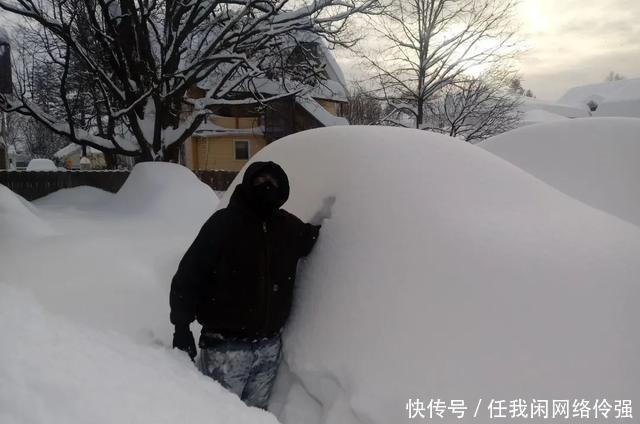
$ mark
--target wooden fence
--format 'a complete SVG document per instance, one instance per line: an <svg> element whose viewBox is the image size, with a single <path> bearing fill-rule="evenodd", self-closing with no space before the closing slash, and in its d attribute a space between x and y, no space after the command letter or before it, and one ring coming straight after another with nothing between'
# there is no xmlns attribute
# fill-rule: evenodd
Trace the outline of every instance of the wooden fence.
<svg viewBox="0 0 640 424"><path fill-rule="evenodd" d="M0 183L6 186L13 191L28 200L33 200L64 188L70 188L85 185L102 189L111 192L116 192L123 185L129 174L129 171L119 171L115 170L103 171L90 171L85 170L81 171L0 171Z"/></svg>
<svg viewBox="0 0 640 424"><path fill-rule="evenodd" d="M226 191L238 173L237 171L209 170L205 171L201 170L193 171L198 177L201 181L208 185L216 191Z"/></svg>
<svg viewBox="0 0 640 424"><path fill-rule="evenodd" d="M111 170L100 171L96 170L68 171L4 171L0 172L0 183L6 186L13 191L28 200L33 200L47 195L60 189L85 185L98 188L115 193L121 188L129 175L129 171ZM226 191L238 172L228 171L194 171L199 179L216 191Z"/></svg>

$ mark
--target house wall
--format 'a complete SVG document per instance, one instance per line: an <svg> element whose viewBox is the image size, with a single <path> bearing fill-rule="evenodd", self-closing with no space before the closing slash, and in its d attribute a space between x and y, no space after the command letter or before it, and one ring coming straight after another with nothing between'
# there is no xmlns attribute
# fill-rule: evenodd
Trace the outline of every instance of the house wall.
<svg viewBox="0 0 640 424"><path fill-rule="evenodd" d="M248 160L235 160L234 141L249 141L249 156L251 157L266 145L266 141L263 137L254 135L240 136L233 136L216 136L200 138L192 138L187 142L186 157L188 167L194 170L220 170L239 171Z"/></svg>
<svg viewBox="0 0 640 424"><path fill-rule="evenodd" d="M244 129L248 129L260 126L259 117L228 117L224 116L212 115L209 120L215 124L227 128Z"/></svg>
<svg viewBox="0 0 640 424"><path fill-rule="evenodd" d="M338 116L339 108L339 103L327 100L317 99L316 101L326 110L330 113L335 116Z"/></svg>

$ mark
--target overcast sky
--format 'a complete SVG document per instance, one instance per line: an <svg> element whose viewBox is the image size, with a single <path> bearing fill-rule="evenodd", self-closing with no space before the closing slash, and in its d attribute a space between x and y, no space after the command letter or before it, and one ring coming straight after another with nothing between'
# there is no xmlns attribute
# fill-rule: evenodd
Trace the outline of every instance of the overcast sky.
<svg viewBox="0 0 640 424"><path fill-rule="evenodd" d="M640 0L521 0L520 11L523 35L530 49L521 60L521 69L524 79L524 86L531 89L538 97L556 101L569 87L602 81L610 71L615 71L629 78L640 77Z"/></svg>
<svg viewBox="0 0 640 424"><path fill-rule="evenodd" d="M615 71L629 78L640 78L640 0L521 0L518 14L521 21L521 33L526 42L527 52L521 59L520 68L524 78L524 86L531 89L537 97L550 100L556 100L570 87L603 81L609 71ZM338 58L347 77L352 76L357 69L353 60L343 59L339 53ZM7 13L1 10L0 15Z"/></svg>
<svg viewBox="0 0 640 424"><path fill-rule="evenodd" d="M640 78L640 0L521 0L518 15L520 22L520 33L525 42L526 52L520 59L520 70L523 76L523 87L531 89L538 98L556 101L571 87L581 85L602 82L611 70L629 78ZM348 79L363 75L354 59L337 53L338 59Z"/></svg>

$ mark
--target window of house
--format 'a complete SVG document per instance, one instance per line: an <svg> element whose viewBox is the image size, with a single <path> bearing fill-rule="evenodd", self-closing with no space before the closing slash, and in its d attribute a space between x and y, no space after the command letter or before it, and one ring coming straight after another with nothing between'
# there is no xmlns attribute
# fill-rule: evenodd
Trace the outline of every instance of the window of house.
<svg viewBox="0 0 640 424"><path fill-rule="evenodd" d="M236 160L248 160L249 158L249 141L234 141L234 145L235 157Z"/></svg>

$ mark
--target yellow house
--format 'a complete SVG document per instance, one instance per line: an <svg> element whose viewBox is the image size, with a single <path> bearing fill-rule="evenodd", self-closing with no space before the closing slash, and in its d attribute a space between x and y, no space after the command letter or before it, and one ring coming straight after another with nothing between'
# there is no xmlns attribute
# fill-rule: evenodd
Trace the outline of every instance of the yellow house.
<svg viewBox="0 0 640 424"><path fill-rule="evenodd" d="M341 117L342 105L346 103L346 84L343 74L329 51L322 45L317 45L323 56L326 80L303 95L282 95L282 89L273 81L265 79L251 82L257 91L265 97L273 99L265 103L253 101L254 96L246 92L247 103L235 102L228 105L218 105L209 108L211 112L206 121L190 138L185 141L181 156L182 164L195 171L211 170L239 171L251 157L268 144L289 134L317 127L337 125L348 125L348 121ZM206 93L206 82L200 86L191 88L189 97L196 99L205 97Z"/></svg>

